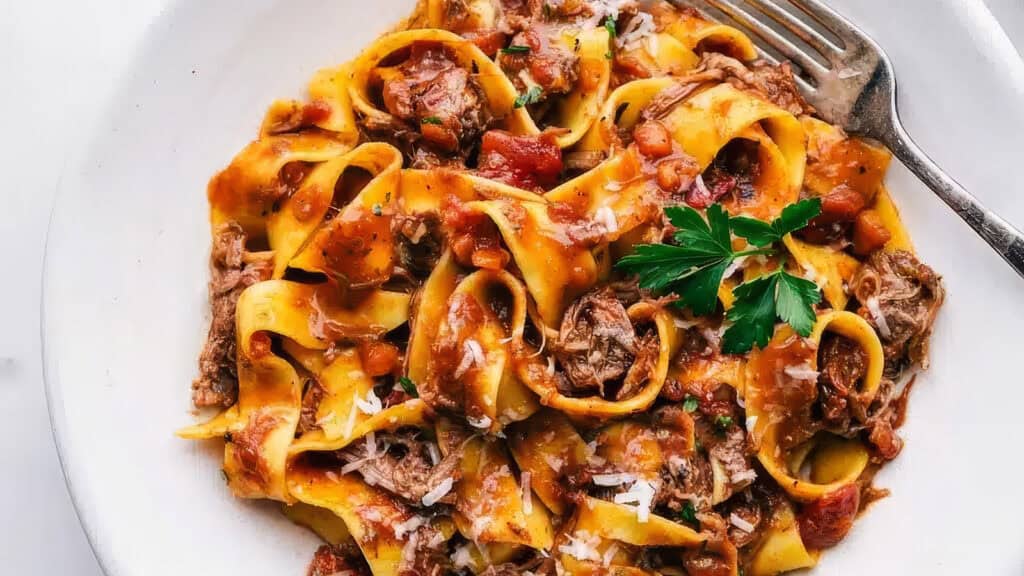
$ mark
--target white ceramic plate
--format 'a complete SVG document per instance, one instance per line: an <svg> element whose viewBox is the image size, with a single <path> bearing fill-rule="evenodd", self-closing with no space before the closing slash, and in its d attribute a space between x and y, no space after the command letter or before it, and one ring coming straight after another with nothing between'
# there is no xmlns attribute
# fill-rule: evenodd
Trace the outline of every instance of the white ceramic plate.
<svg viewBox="0 0 1024 576"><path fill-rule="evenodd" d="M205 192L206 180L253 137L266 106L276 97L298 95L315 69L346 60L410 10L412 0L196 0L178 2L153 24L132 68L117 88L101 130L67 170L52 221L45 269L43 339L52 420L69 484L89 538L109 576L216 575L302 575L315 547L315 540L280 517L273 506L232 499L219 474L220 447L176 440L171 432L189 422L189 388L207 324L206 281L209 238ZM871 509L844 543L825 557L816 574L839 575L1024 575L1024 501L1018 490L1024 468L1018 412L1024 403L1024 379L1019 368L1024 322L1024 284L975 235L899 166L889 180L924 259L945 274L950 296L935 332L932 371L919 380L912 399L904 454L877 479L894 494ZM1020 172L1024 137L1024 65L980 0L838 1L833 4L869 30L893 56L902 88L901 101L908 127L927 149L993 208L1024 225Z"/></svg>

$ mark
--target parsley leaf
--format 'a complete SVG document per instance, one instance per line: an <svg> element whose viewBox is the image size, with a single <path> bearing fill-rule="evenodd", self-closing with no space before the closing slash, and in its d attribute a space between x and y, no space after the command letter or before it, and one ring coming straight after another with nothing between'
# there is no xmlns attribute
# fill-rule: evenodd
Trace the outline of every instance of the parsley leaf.
<svg viewBox="0 0 1024 576"><path fill-rule="evenodd" d="M728 311L727 318L734 323L723 336L722 351L731 354L742 354L750 351L754 345L764 348L773 336L776 319L790 324L799 335L808 336L812 332L816 317L814 306L822 300L821 291L815 283L792 275L781 269L744 284L733 290L736 298L733 308Z"/></svg>
<svg viewBox="0 0 1024 576"><path fill-rule="evenodd" d="M696 516L696 510L694 506L691 502L688 501L683 504L680 514L683 521L689 524L700 525Z"/></svg>
<svg viewBox="0 0 1024 576"><path fill-rule="evenodd" d="M421 119L421 124L426 124L441 125L443 122L439 117L435 116L429 116Z"/></svg>
<svg viewBox="0 0 1024 576"><path fill-rule="evenodd" d="M513 108L518 109L528 105L534 104L540 101L543 94L543 89L538 86L534 86L525 93L516 98Z"/></svg>
<svg viewBox="0 0 1024 576"><path fill-rule="evenodd" d="M690 308L696 316L709 315L718 308L718 295L726 270L738 259L745 256L777 253L773 246L785 236L806 226L821 210L820 200L814 199L788 206L771 224L750 218L731 218L721 205L713 204L706 211L706 218L689 206L666 207L665 215L677 230L673 236L673 244L645 244L636 246L635 253L621 259L616 265L621 270L638 275L641 287L659 293L675 293L679 298L677 305ZM740 354L748 352L755 346L764 348L772 338L777 320L788 323L802 336L810 335L816 316L814 306L821 301L821 292L816 284L788 273L781 268L738 286L733 292L735 300L726 317L732 324L724 335L722 349L725 353ZM756 248L738 252L732 249L732 233L747 239Z"/></svg>
<svg viewBox="0 0 1024 576"><path fill-rule="evenodd" d="M404 392L413 398L419 398L418 390L415 383L411 379L404 376L400 377L398 381L400 385Z"/></svg>
<svg viewBox="0 0 1024 576"><path fill-rule="evenodd" d="M729 416L724 416L720 415L715 418L715 425L718 429L723 431L727 429L731 426L733 422L733 418Z"/></svg>
<svg viewBox="0 0 1024 576"><path fill-rule="evenodd" d="M617 38L617 27L616 22L610 14L604 22L604 26L609 35L610 43L609 49L605 56L609 60L614 58L615 39Z"/></svg>
<svg viewBox="0 0 1024 576"><path fill-rule="evenodd" d="M683 403L683 408L686 412L691 413L695 412L699 407L699 402L697 398L693 396L688 395L685 399Z"/></svg>
<svg viewBox="0 0 1024 576"><path fill-rule="evenodd" d="M763 247L781 241L784 236L808 226L809 221L821 213L821 201L818 197L796 203L786 207L779 217L770 224L759 220L745 217L735 217L730 219L730 226L734 234L746 239L752 246Z"/></svg>
<svg viewBox="0 0 1024 576"><path fill-rule="evenodd" d="M735 300L733 307L728 311L727 318L734 324L723 334L722 351L728 354L741 354L750 351L755 344L761 348L767 345L773 335L776 318L775 294L778 282L778 274L770 274L740 285L734 290Z"/></svg>
<svg viewBox="0 0 1024 576"><path fill-rule="evenodd" d="M816 320L816 316L813 307L821 301L822 295L818 286L813 282L790 274L781 270L778 275L779 280L776 301L777 314L779 319L791 325L798 334L805 337L810 335Z"/></svg>
<svg viewBox="0 0 1024 576"><path fill-rule="evenodd" d="M531 52L531 47L524 45L511 45L506 48L502 48L501 51L504 54L510 55L519 54L527 54Z"/></svg>

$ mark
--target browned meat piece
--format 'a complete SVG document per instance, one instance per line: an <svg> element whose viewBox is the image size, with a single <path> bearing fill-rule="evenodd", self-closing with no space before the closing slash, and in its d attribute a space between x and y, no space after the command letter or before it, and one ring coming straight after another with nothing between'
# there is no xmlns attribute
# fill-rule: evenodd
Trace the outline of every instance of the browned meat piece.
<svg viewBox="0 0 1024 576"><path fill-rule="evenodd" d="M520 93L524 93L532 87L522 77L527 76L542 89L545 96L569 93L573 89L580 74L578 57L572 52L551 40L542 28L531 28L515 36L511 42L512 50L525 50L521 52L505 52L499 58L499 63Z"/></svg>
<svg viewBox="0 0 1024 576"><path fill-rule="evenodd" d="M861 346L852 340L838 335L825 334L819 352L819 399L822 407L824 424L828 428L841 434L851 427L851 417L862 422L866 419L867 407L858 393L859 384L867 370L867 356Z"/></svg>
<svg viewBox="0 0 1024 576"><path fill-rule="evenodd" d="M321 428L317 422L317 412L325 392L319 383L314 379L311 378L307 380L301 406L300 419L298 425L298 432L301 434Z"/></svg>
<svg viewBox="0 0 1024 576"><path fill-rule="evenodd" d="M856 484L849 484L809 504L805 505L798 518L801 537L805 545L811 549L818 550L835 546L845 537L851 528L858 512L860 501L860 487Z"/></svg>
<svg viewBox="0 0 1024 576"><path fill-rule="evenodd" d="M406 61L382 74L382 98L387 111L396 117L418 127L422 139L438 152L452 156L460 151L461 144L476 139L491 119L487 106L486 95L468 70L458 66L443 46L421 42L413 45Z"/></svg>
<svg viewBox="0 0 1024 576"><path fill-rule="evenodd" d="M405 544L403 548L402 560L397 572L398 576L442 576L455 573L451 559L447 552L447 540L436 527L428 524L420 527L410 534L404 535Z"/></svg>
<svg viewBox="0 0 1024 576"><path fill-rule="evenodd" d="M459 463L462 456L459 450L453 451L435 463L434 459L439 456L434 442L418 438L416 433L376 433L376 455L371 457L368 451L367 441L357 441L339 453L340 458L348 463L361 462L361 466L357 469L367 482L394 494L414 506L423 506L423 497L436 488L446 479L458 480L460 476ZM455 492L450 492L438 502L445 504L454 504Z"/></svg>
<svg viewBox="0 0 1024 576"><path fill-rule="evenodd" d="M211 278L209 289L212 312L212 317L206 343L199 359L199 377L192 382L193 402L196 407L208 407L212 406L229 407L237 400L238 382L236 362L236 341L235 310L238 298L247 287L270 278L273 268L272 253L249 253L245 251L246 236L241 226L233 222L224 224L214 233L211 257Z"/></svg>
<svg viewBox="0 0 1024 576"><path fill-rule="evenodd" d="M718 465L725 476L722 484L724 491L719 500L724 501L753 482L754 477L751 457L754 449L749 445L746 431L738 411L729 416L720 415L712 416L699 412L695 422L695 434L698 442L706 452L713 467Z"/></svg>
<svg viewBox="0 0 1024 576"><path fill-rule="evenodd" d="M909 363L927 367L928 344L934 322L945 297L945 291L939 275L909 252L899 251L894 253L877 252L868 259L851 281L851 290L861 305L858 312L877 328L885 348L887 375L894 378Z"/></svg>
<svg viewBox="0 0 1024 576"><path fill-rule="evenodd" d="M633 362L621 386L614 396L615 400L620 401L630 398L642 390L655 370L660 356L660 342L656 333L651 331L639 338L636 348L636 354Z"/></svg>
<svg viewBox="0 0 1024 576"><path fill-rule="evenodd" d="M398 260L402 269L417 278L422 279L426 278L435 267L441 255L444 239L441 229L439 218L434 214L397 214L392 221L392 227L397 241L396 246L398 254Z"/></svg>
<svg viewBox="0 0 1024 576"><path fill-rule="evenodd" d="M790 65L785 62L777 66L759 62L748 67L738 60L719 53L710 52L704 55L698 71L703 71L717 69L726 72L726 81L741 89L753 92L767 100L795 115L811 114L815 111L804 99L797 88Z"/></svg>
<svg viewBox="0 0 1024 576"><path fill-rule="evenodd" d="M711 69L691 74L680 77L676 83L658 93L647 105L641 114L642 119L646 121L659 120L666 116L681 103L687 99L699 88L707 82L718 82L725 78L725 73L720 70Z"/></svg>
<svg viewBox="0 0 1024 576"><path fill-rule="evenodd" d="M350 576L369 576L371 573L362 553L354 543L350 543L337 546L327 545L322 545L316 552L307 573L308 576L334 576L338 574L346 574Z"/></svg>
<svg viewBox="0 0 1024 576"><path fill-rule="evenodd" d="M573 304L564 315L558 339L554 346L557 358L566 376L572 392L578 394L597 393L604 396L606 384L624 377L638 352L638 344L635 331L625 308L616 298L614 292L607 288L602 288L584 295Z"/></svg>

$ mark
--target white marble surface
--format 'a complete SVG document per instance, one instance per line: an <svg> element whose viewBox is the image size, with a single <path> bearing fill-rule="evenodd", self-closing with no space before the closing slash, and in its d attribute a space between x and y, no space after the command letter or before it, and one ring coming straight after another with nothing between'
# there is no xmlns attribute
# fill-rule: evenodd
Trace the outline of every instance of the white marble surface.
<svg viewBox="0 0 1024 576"><path fill-rule="evenodd" d="M167 0L96 0L89 2L42 0L0 0L0 109L4 110L5 136L0 142L0 199L0 243L8 260L0 287L0 302L4 303L0 329L0 490L6 504L0 522L0 570L3 574L97 576L102 574L80 529L62 477L49 426L41 378L39 330L39 280L50 206L68 153L84 142L112 85L131 58L134 44L142 37L149 22L160 13ZM988 0L988 5L1020 49L1024 49L1024 3L1020 0Z"/></svg>

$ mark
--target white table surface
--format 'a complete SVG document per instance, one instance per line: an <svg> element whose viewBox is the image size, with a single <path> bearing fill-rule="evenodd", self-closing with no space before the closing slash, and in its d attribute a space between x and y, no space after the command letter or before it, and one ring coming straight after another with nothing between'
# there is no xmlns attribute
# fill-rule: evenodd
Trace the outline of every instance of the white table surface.
<svg viewBox="0 0 1024 576"><path fill-rule="evenodd" d="M0 244L7 260L0 287L3 314L0 318L0 490L4 503L0 524L0 573L24 576L43 575L102 576L78 522L64 483L51 434L42 384L39 329L39 287L48 216L67 154L82 143L94 124L96 115L150 21L158 15L168 0L94 0L89 2L44 0L0 0L0 109L4 118L4 138L0 139ZM1024 51L1024 0L987 0L988 4L1020 51Z"/></svg>

